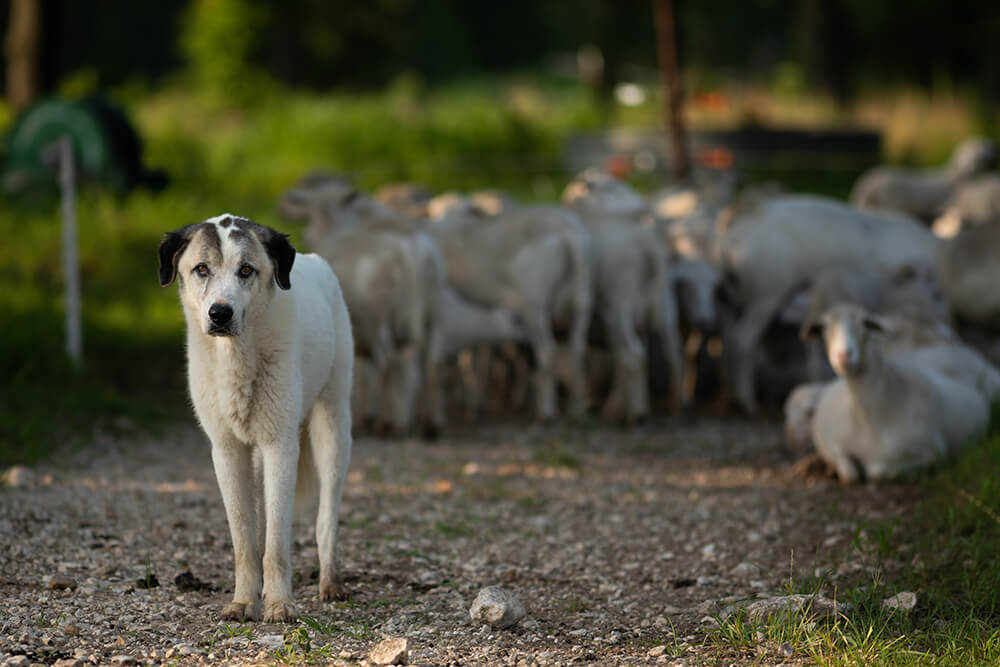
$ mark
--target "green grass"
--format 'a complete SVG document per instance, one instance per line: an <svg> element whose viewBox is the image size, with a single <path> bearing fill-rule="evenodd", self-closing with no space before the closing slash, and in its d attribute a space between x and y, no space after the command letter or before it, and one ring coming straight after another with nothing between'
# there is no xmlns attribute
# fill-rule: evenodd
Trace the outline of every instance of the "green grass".
<svg viewBox="0 0 1000 667"><path fill-rule="evenodd" d="M1000 552L1000 411L995 411L991 434L955 461L920 475L914 482L924 491L924 500L904 518L866 523L846 556L874 567L862 578L833 585L824 577L789 577L788 593L821 593L853 606L842 618L814 625L801 617L782 617L763 624L753 624L741 613L720 621L708 644L723 655L736 654L761 665L781 660L783 646L792 648L794 655L807 656L820 665L1000 665L1000 560L995 555ZM917 607L908 613L884 608L882 601L904 590L917 593ZM878 567L890 559L904 564L898 573Z"/></svg>

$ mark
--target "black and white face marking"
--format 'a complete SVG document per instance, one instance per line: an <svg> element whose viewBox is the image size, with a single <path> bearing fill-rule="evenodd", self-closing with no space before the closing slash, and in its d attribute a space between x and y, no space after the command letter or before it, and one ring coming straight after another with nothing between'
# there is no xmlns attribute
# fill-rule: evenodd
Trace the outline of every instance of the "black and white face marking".
<svg viewBox="0 0 1000 667"><path fill-rule="evenodd" d="M214 336L238 336L244 331L248 320L267 307L273 297L275 285L283 289L290 289L289 276L295 253L285 235L241 217L225 214L168 234L161 246L161 284L169 284L173 279L165 280L164 259L169 255L175 258L173 264L180 286L182 302L189 315L199 320L203 334Z"/></svg>

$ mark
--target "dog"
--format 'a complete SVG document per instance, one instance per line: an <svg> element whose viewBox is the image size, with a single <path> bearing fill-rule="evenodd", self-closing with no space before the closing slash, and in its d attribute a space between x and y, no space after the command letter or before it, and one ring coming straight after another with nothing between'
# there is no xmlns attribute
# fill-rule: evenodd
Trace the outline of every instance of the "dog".
<svg viewBox="0 0 1000 667"><path fill-rule="evenodd" d="M293 516L316 508L316 534L320 565L319 596L324 602L342 596L337 561L337 526L340 502L352 447L350 401L353 370L354 346L348 312L338 280L327 262L315 254L297 254L286 235L233 214L225 214L166 233L159 246L159 277L161 286L170 286L176 280L186 323L189 390L198 421L210 440L213 464L226 510L235 556L235 587L232 601L222 609L223 620L293 621L298 616L292 597L290 548Z"/></svg>

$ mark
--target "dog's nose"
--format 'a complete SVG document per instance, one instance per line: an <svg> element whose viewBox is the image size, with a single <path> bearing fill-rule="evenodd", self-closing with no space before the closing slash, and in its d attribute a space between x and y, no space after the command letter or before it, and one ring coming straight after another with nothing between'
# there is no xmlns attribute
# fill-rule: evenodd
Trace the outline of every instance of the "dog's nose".
<svg viewBox="0 0 1000 667"><path fill-rule="evenodd" d="M209 317L213 324L220 326L226 324L232 319L233 313L232 307L227 304L214 303L210 308L209 313Z"/></svg>

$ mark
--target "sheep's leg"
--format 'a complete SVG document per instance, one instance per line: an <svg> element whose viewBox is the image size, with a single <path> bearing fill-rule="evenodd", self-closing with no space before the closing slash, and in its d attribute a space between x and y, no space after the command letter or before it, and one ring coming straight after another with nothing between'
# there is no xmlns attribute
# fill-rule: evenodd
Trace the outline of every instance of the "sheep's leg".
<svg viewBox="0 0 1000 667"><path fill-rule="evenodd" d="M698 377L698 366L699 354L704 342L704 335L699 331L695 330L690 333L684 345L684 370L683 387L681 397L683 406L693 406L696 396Z"/></svg>
<svg viewBox="0 0 1000 667"><path fill-rule="evenodd" d="M775 294L752 302L746 309L732 332L731 345L727 345L733 355L731 359L733 374L730 385L733 391L733 399L749 414L756 414L757 410L754 382L754 351L762 336L784 299L785 294Z"/></svg>
<svg viewBox="0 0 1000 667"><path fill-rule="evenodd" d="M424 386L422 399L423 407L424 429L426 437L435 437L445 425L445 410L441 375L443 371L444 353L443 337L438 330L430 334L426 343L424 353Z"/></svg>
<svg viewBox="0 0 1000 667"><path fill-rule="evenodd" d="M681 408L686 410L690 407L691 403L685 400L684 387L685 370L683 345L679 330L679 321L676 302L673 295L673 291L669 289L659 290L656 314L656 322L662 342L664 355L670 365L671 383L671 404L675 409L679 403Z"/></svg>
<svg viewBox="0 0 1000 667"><path fill-rule="evenodd" d="M408 346L397 352L387 366L385 374L388 391L389 423L395 435L404 435L408 433L413 423L414 409L417 402L416 398L420 387L420 361L415 346Z"/></svg>
<svg viewBox="0 0 1000 667"><path fill-rule="evenodd" d="M605 324L614 364L612 389L602 409L602 418L614 421L622 416L629 421L637 421L648 417L649 404L645 346L639 337L634 324L635 320L631 304L620 301L613 305Z"/></svg>
<svg viewBox="0 0 1000 667"><path fill-rule="evenodd" d="M536 363L535 384L537 417L544 421L550 421L556 417L555 358L555 342L551 329L547 310L539 305L535 305L527 310L526 324Z"/></svg>

